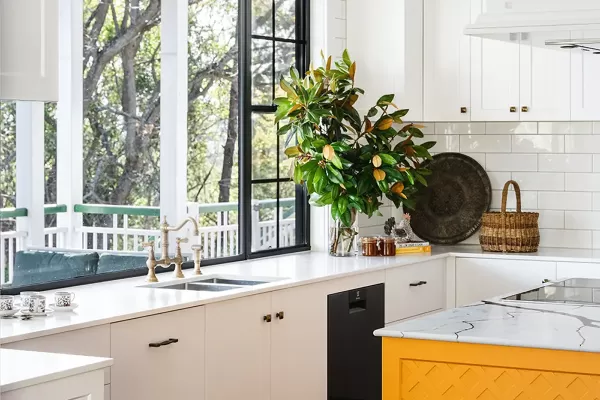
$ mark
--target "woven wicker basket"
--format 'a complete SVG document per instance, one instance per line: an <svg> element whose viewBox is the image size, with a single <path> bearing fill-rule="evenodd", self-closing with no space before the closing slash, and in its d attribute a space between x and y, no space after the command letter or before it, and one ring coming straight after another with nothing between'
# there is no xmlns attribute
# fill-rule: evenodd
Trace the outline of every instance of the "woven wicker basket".
<svg viewBox="0 0 600 400"><path fill-rule="evenodd" d="M487 212L483 214L482 221L482 227L480 233L480 242L481 246L484 251L498 252L519 252L524 253L537 251L540 239L538 224L539 213L530 212L521 212L521 198L520 189L517 183L511 180L505 184L502 193L501 212ZM506 212L506 207L509 185L513 185L515 191L517 203L517 212Z"/></svg>

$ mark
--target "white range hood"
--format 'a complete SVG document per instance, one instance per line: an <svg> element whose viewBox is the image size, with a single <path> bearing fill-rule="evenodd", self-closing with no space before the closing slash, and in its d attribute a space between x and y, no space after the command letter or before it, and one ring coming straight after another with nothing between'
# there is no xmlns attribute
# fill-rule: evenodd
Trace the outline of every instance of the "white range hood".
<svg viewBox="0 0 600 400"><path fill-rule="evenodd" d="M501 38L508 34L539 32L564 32L564 35L558 35L560 40L547 41L545 45L566 48L577 48L600 53L600 0L483 0L483 13L478 16L473 23L465 27L465 34L473 36ZM570 39L573 37L580 37L586 39ZM570 32L577 32L576 35L571 36Z"/></svg>

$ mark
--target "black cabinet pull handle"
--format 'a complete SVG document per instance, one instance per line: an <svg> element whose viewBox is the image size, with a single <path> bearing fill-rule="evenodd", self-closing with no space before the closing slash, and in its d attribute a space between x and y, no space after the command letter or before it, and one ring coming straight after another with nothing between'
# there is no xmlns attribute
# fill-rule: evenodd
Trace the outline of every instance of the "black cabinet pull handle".
<svg viewBox="0 0 600 400"><path fill-rule="evenodd" d="M264 316L263 319L265 322L270 323L272 319L272 315L270 314L268 314Z"/></svg>
<svg viewBox="0 0 600 400"><path fill-rule="evenodd" d="M421 281L417 282L411 283L409 285L410 287L414 287L423 285L427 284L427 281Z"/></svg>
<svg viewBox="0 0 600 400"><path fill-rule="evenodd" d="M284 319L284 312L282 311L276 313L276 318L281 320Z"/></svg>
<svg viewBox="0 0 600 400"><path fill-rule="evenodd" d="M178 343L179 340L175 338L170 338L170 339L160 342L151 343L150 342L149 347L156 348L163 346L169 345L174 343Z"/></svg>

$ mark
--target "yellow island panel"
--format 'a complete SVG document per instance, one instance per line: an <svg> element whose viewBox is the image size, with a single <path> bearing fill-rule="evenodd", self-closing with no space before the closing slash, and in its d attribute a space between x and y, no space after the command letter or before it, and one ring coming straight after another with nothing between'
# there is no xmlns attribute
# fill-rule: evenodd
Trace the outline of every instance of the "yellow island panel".
<svg viewBox="0 0 600 400"><path fill-rule="evenodd" d="M383 337L383 400L561 400L587 400L600 399L600 354L582 352L449 342Z"/></svg>

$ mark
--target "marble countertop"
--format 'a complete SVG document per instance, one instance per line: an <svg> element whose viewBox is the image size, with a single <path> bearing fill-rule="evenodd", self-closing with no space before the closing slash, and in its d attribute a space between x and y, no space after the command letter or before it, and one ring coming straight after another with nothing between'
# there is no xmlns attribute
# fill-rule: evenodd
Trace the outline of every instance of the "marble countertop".
<svg viewBox="0 0 600 400"><path fill-rule="evenodd" d="M146 284L144 276L61 289L75 292L78 308L73 312L56 312L47 317L37 317L27 321L16 319L0 319L0 344L8 343L73 330L197 306L281 289L382 270L453 256L535 260L540 259L551 259L555 261L600 262L600 251L578 250L545 249L533 254L509 254L483 253L479 246L434 246L431 254L420 254L392 257L361 257L335 258L324 252L308 252L230 263L202 268L205 275L224 275L276 279L270 283L222 292L207 292L145 288L138 287ZM156 274L161 282L175 281L172 271ZM54 290L45 293L50 304ZM193 277L191 270L184 270L186 277Z"/></svg>
<svg viewBox="0 0 600 400"><path fill-rule="evenodd" d="M104 358L48 353L4 349L0 349L0 392L7 392L43 383L109 367L113 364L113 360L109 358Z"/></svg>
<svg viewBox="0 0 600 400"><path fill-rule="evenodd" d="M494 299L394 324L375 331L376 336L431 340L464 343L471 343L575 351L600 352L600 306L555 304L515 301L505 301Z"/></svg>

